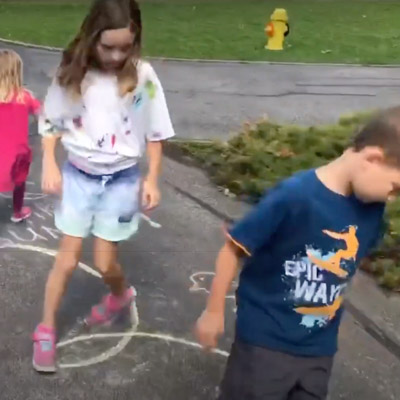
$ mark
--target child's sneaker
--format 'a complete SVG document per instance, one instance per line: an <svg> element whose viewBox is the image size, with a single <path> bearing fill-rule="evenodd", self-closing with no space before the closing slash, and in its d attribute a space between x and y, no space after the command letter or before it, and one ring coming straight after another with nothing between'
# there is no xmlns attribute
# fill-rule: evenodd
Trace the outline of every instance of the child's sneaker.
<svg viewBox="0 0 400 400"><path fill-rule="evenodd" d="M23 207L20 212L16 213L15 212L11 218L11 220L12 222L17 223L21 222L27 219L32 215L32 211L31 208L27 207Z"/></svg>
<svg viewBox="0 0 400 400"><path fill-rule="evenodd" d="M37 327L33 335L34 346L33 359L33 366L36 371L41 372L52 373L56 371L56 342L55 329L47 327L40 323Z"/></svg>
<svg viewBox="0 0 400 400"><path fill-rule="evenodd" d="M131 288L126 289L125 294L121 297L116 297L115 295L111 294L106 295L102 300L100 304L97 305L92 308L91 313L85 320L86 326L91 327L97 325L101 325L110 324L116 320L120 316L122 312L131 308L135 301L136 297L136 291L133 287L129 287Z"/></svg>

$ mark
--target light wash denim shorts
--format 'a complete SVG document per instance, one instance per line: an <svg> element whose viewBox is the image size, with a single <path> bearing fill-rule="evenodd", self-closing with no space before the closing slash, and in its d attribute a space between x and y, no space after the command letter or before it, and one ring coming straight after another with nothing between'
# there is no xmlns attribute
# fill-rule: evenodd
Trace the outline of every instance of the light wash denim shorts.
<svg viewBox="0 0 400 400"><path fill-rule="evenodd" d="M66 235L83 238L92 235L113 242L117 242L129 239L137 231L140 218L140 173L138 165L109 175L93 175L80 170L68 161L63 168L63 191L61 200L55 212L55 223L57 228Z"/></svg>

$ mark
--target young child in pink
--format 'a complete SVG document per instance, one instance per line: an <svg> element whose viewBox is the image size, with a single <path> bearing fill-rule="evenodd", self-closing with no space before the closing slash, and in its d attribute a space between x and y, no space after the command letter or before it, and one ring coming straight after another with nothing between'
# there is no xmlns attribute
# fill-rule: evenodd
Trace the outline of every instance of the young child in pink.
<svg viewBox="0 0 400 400"><path fill-rule="evenodd" d="M0 192L6 192L13 191L13 214L11 220L14 222L20 222L28 218L31 214L31 208L23 206L24 201L25 187L32 158L32 153L28 141L28 136L29 116L33 114L38 115L40 108L40 103L30 92L23 88L22 84L23 78L23 66L22 61L18 54L13 51L5 50L0 50L0 147L1 151L0 164Z"/></svg>

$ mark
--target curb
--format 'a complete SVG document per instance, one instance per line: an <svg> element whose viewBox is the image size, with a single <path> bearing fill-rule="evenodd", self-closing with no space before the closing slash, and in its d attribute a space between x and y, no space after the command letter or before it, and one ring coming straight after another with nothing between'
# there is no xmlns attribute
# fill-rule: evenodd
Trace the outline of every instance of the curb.
<svg viewBox="0 0 400 400"><path fill-rule="evenodd" d="M294 62L258 61L236 60L206 59L195 59L171 57L161 57L147 56L146 59L159 61L183 63L214 64L237 65L269 65L296 66L335 67L366 68L400 68L400 64L357 64L335 63L316 63ZM40 45L36 45L36 44L0 38L0 43L1 43L28 48L53 52L60 52L64 50L62 48Z"/></svg>
<svg viewBox="0 0 400 400"><path fill-rule="evenodd" d="M12 40L4 39L5 38L0 38L0 43L3 43L22 47L35 49L40 50L45 50L51 52L60 52L64 49L60 48L47 46L40 45L37 45L29 43Z"/></svg>

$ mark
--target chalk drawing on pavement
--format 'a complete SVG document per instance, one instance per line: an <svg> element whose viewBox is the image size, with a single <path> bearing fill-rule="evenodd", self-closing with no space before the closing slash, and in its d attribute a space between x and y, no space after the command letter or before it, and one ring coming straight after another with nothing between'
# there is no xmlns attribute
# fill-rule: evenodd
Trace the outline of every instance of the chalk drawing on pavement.
<svg viewBox="0 0 400 400"><path fill-rule="evenodd" d="M53 217L53 213L50 207L36 205L32 215L40 220L38 226L31 220L27 220L23 230L13 225L7 228L7 231L14 241L28 243L33 243L39 241L47 242L52 239L57 240L61 238L62 232L54 227L45 225L47 217ZM159 229L163 226L142 213L140 217L153 228Z"/></svg>
<svg viewBox="0 0 400 400"><path fill-rule="evenodd" d="M132 338L136 337L141 338L147 338L161 340L167 343L174 343L183 345L201 350L202 349L201 345L183 338L178 338L174 336L165 334L135 331L131 331L118 333L109 333L77 336L71 339L58 343L57 347L60 348L79 342L91 340L98 340L114 338L120 338L125 339L123 348L117 348L118 345L108 351L103 353L97 357L80 362L67 364L60 364L59 367L64 368L78 368L103 362L114 356L123 350ZM220 349L214 349L211 353L224 357L228 357L229 353ZM114 349L119 351L115 354L110 351Z"/></svg>
<svg viewBox="0 0 400 400"><path fill-rule="evenodd" d="M188 290L193 293L198 292L203 292L209 294L213 278L214 278L215 274L214 272L201 271L194 273L190 276L190 280L192 285ZM233 301L233 312L236 312L236 296L233 294L228 294L225 298L228 300ZM233 282L231 291L236 290L237 286L236 280L235 282Z"/></svg>
<svg viewBox="0 0 400 400"><path fill-rule="evenodd" d="M48 196L47 195L42 193L41 193L25 192L24 200L33 201L40 200ZM7 199L12 199L12 193L0 193L0 197Z"/></svg>
<svg viewBox="0 0 400 400"><path fill-rule="evenodd" d="M86 367L102 363L108 360L122 352L134 337L141 338L147 338L160 340L167 343L174 343L201 350L201 346L197 343L183 338L179 338L171 335L160 333L141 332L137 330L139 323L139 314L135 303L130 312L132 324L127 331L123 332L103 333L98 333L85 335L81 335L62 340L57 344L57 348L63 348L75 343L116 338L120 340L116 345L96 356L86 359L71 363L59 363L60 368L68 369ZM15 249L36 252L53 257L57 255L57 250L50 249L29 244L20 243L16 243L10 239L4 238L0 238L0 249ZM79 262L78 267L90 275L97 278L101 278L101 274L83 262ZM228 357L229 353L220 349L214 349L213 353L219 356Z"/></svg>

